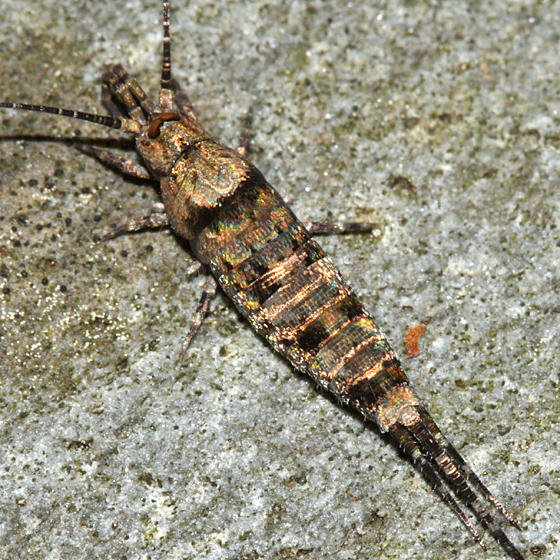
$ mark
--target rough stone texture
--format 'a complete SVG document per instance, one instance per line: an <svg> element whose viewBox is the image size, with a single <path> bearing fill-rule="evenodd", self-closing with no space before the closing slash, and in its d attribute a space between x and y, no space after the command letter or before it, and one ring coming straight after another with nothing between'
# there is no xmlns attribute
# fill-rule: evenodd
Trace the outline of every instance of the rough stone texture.
<svg viewBox="0 0 560 560"><path fill-rule="evenodd" d="M324 239L324 244L402 354L404 332L417 321L428 324L420 356L404 364L434 417L474 467L520 519L525 531L507 530L528 560L560 558L559 307L559 56L560 2L490 2L350 2L210 1L176 2L172 13L174 73L184 83L205 123L225 142L236 143L240 119L251 104L255 111L254 162L293 202L298 215L309 218L354 218L380 221L379 235ZM146 214L158 195L152 187L126 180L65 145L77 127L90 138L119 137L101 128L36 114L0 112L0 513L1 558L92 559L306 559L504 559L504 553L486 536L489 550L484 554L417 473L388 443L274 356L220 296L184 364L176 358L204 279L184 280L189 258L184 246L168 233L144 233L96 245L92 237L129 216ZM158 1L115 2L22 0L5 6L0 24L1 98L99 111L98 78L106 61L122 61L150 92L157 92L161 34Z"/></svg>

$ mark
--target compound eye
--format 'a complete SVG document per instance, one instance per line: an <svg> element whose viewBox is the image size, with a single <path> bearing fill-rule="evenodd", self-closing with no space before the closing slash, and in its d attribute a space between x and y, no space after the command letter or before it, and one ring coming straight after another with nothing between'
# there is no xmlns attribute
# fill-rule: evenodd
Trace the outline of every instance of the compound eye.
<svg viewBox="0 0 560 560"><path fill-rule="evenodd" d="M160 133L160 129L162 124L167 121L179 121L180 117L178 113L172 112L166 112L159 115L150 122L147 133L149 138L154 139L158 137Z"/></svg>

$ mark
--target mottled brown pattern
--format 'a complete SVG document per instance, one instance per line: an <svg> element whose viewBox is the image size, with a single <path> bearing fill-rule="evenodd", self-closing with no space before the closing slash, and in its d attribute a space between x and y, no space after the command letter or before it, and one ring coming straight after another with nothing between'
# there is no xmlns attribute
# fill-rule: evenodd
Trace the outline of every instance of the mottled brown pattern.
<svg viewBox="0 0 560 560"><path fill-rule="evenodd" d="M371 385L376 383L376 377L383 369L382 363L395 358L389 344L331 261L324 256L320 248L310 237L273 188L259 174L248 179L228 201L222 205L196 239L197 256L204 262L209 262L212 271L225 291L236 304L239 310L268 341L297 368L302 369L344 401L354 378L361 383L366 377ZM374 413L376 403L371 400L364 405L364 412ZM404 380L399 377L394 382L400 383Z"/></svg>

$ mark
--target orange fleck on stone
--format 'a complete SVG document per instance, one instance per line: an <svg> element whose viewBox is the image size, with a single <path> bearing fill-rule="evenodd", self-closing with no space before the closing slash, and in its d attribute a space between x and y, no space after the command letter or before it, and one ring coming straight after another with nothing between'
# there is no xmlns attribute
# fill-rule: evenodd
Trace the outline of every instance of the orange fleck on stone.
<svg viewBox="0 0 560 560"><path fill-rule="evenodd" d="M406 358L411 358L419 355L421 351L419 345L419 340L426 330L427 326L423 324L416 324L409 328L409 329L405 335L404 340L407 350Z"/></svg>

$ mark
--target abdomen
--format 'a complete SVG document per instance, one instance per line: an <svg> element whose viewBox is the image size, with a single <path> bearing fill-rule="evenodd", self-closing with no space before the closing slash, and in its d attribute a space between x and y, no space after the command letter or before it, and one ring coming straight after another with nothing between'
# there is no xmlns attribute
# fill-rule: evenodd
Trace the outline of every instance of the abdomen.
<svg viewBox="0 0 560 560"><path fill-rule="evenodd" d="M362 411L372 413L379 398L390 388L406 381L392 348L340 273L274 189L256 171L254 179L242 184L231 199L220 208L192 244L199 258L208 263L219 284L258 333L265 337L274 349L290 361L293 366L311 376L322 386L339 397L342 401L355 406Z"/></svg>

